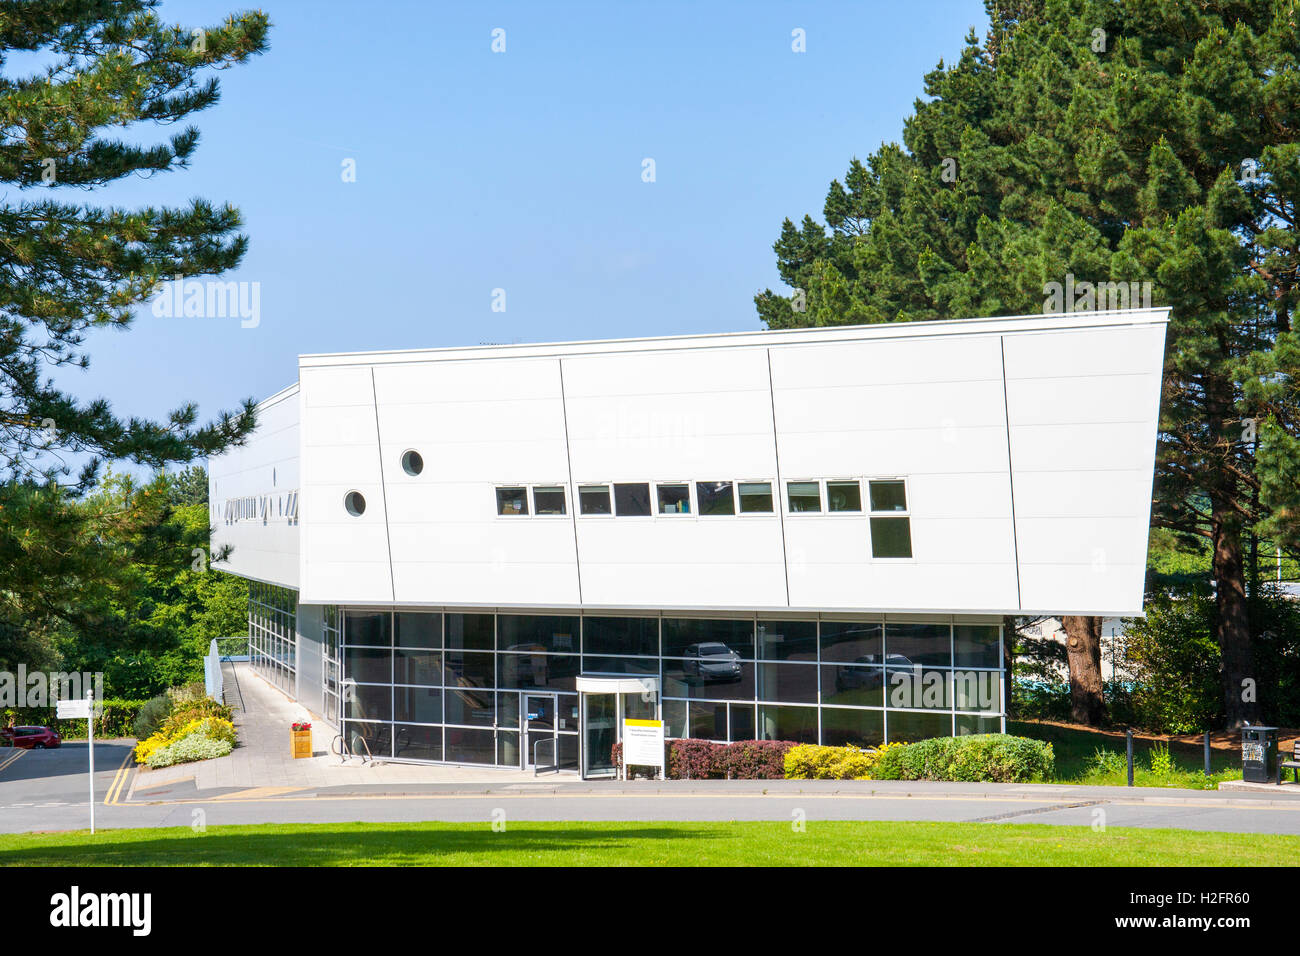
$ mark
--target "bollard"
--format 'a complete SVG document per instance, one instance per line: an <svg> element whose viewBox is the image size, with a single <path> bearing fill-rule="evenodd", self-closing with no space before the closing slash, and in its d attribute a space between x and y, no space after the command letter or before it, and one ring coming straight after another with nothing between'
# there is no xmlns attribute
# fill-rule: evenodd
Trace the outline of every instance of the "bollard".
<svg viewBox="0 0 1300 956"><path fill-rule="evenodd" d="M1131 728L1126 730L1127 767L1127 785L1130 787L1134 786L1134 763L1133 734Z"/></svg>
<svg viewBox="0 0 1300 956"><path fill-rule="evenodd" d="M1210 732L1205 732L1203 736L1204 744L1204 773L1206 777L1212 776L1211 759L1211 755Z"/></svg>

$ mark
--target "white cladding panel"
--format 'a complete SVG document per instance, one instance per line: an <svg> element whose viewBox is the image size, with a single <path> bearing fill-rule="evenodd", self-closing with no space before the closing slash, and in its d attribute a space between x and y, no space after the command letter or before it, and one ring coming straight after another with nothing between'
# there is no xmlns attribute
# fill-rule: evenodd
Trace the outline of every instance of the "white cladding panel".
<svg viewBox="0 0 1300 956"><path fill-rule="evenodd" d="M980 612L1140 613L1164 335L1163 312L1114 316L1083 315L603 344L304 358L300 385L301 429L289 433L267 418L246 451L301 460L301 557L294 576L257 573L235 560L231 568L254 577L300 584L305 603ZM576 490L581 484L623 482L771 481L778 487L778 513L767 515L575 516ZM787 481L862 478L864 506L870 478L905 479L913 557L873 559L869 513L789 513ZM568 516L498 516L494 489L503 485L566 487ZM213 481L235 481L234 454L213 460ZM365 495L366 513L354 518L343 506L350 490ZM419 452L424 468L413 476L402 468L405 451Z"/></svg>
<svg viewBox="0 0 1300 956"><path fill-rule="evenodd" d="M912 537L912 559L872 559L868 515L792 514L785 518L790 565L790 603L796 607L935 608L994 610L1018 607L1003 385L999 336L990 334L792 346L771 351L782 481L822 478L905 478Z"/></svg>
<svg viewBox="0 0 1300 956"><path fill-rule="evenodd" d="M386 507L378 442L374 369L364 366L300 368L300 398L302 410L301 453L303 462L301 591L299 599L305 603L324 603L318 595L334 595L330 600L340 603L392 602L393 594ZM350 515L343 505L347 494L357 490L365 500L365 511L358 516Z"/></svg>
<svg viewBox="0 0 1300 956"><path fill-rule="evenodd" d="M1120 328L1090 329L1005 337L1009 429L1014 476L1022 606L1028 609L1055 609L1063 613L1085 613L1104 609L1135 613L1141 610L1162 368L1165 326L1161 324Z"/></svg>
<svg viewBox="0 0 1300 956"><path fill-rule="evenodd" d="M299 488L299 408L296 386L258 405L256 429L245 444L208 459L212 555L218 555L226 545L232 546L227 561L213 563L215 568L257 580L297 587L299 579L299 546L300 526L292 521L289 512Z"/></svg>
<svg viewBox="0 0 1300 956"><path fill-rule="evenodd" d="M720 348L574 357L562 360L574 485L603 482L774 480L777 473L766 350ZM730 607L785 602L784 568L780 523L778 516L705 517L694 515L656 515L651 517L579 518L576 528L581 558L582 600L593 605Z"/></svg>
<svg viewBox="0 0 1300 956"><path fill-rule="evenodd" d="M395 600L401 603L507 603L528 604L577 604L578 597L573 524L568 518L509 518L496 515L495 486L517 484L569 484L559 363L555 358L496 361L434 362L375 368L384 477L391 511L391 543ZM423 471L413 476L402 469L402 456L412 449L423 459Z"/></svg>

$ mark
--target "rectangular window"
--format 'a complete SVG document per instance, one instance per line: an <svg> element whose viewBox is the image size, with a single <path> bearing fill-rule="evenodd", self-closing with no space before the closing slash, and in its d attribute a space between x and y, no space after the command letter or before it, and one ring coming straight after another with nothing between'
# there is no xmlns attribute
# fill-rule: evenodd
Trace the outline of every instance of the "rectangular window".
<svg viewBox="0 0 1300 956"><path fill-rule="evenodd" d="M837 480L827 482L827 504L829 512L861 512L861 489L858 481L847 481Z"/></svg>
<svg viewBox="0 0 1300 956"><path fill-rule="evenodd" d="M788 482L788 491L789 511L793 513L798 512L821 512L820 483L813 481L808 482Z"/></svg>
<svg viewBox="0 0 1300 956"><path fill-rule="evenodd" d="M738 489L741 513L772 513L774 509L771 482L741 482Z"/></svg>
<svg viewBox="0 0 1300 956"><path fill-rule="evenodd" d="M528 515L528 510L526 489L521 487L500 487L496 489L498 515Z"/></svg>
<svg viewBox="0 0 1300 956"><path fill-rule="evenodd" d="M554 486L546 486L533 488L534 514L539 515L563 515L567 514L565 492L564 487Z"/></svg>
<svg viewBox="0 0 1300 956"><path fill-rule="evenodd" d="M574 652L578 650L579 621L578 617L542 615L510 615L502 614L497 617L498 639L498 650L538 652Z"/></svg>
<svg viewBox="0 0 1300 956"><path fill-rule="evenodd" d="M446 645L449 650L491 651L494 646L494 616L490 614L477 614L447 613L446 618Z"/></svg>
<svg viewBox="0 0 1300 956"><path fill-rule="evenodd" d="M580 514L585 515L612 515L610 492L607 485L592 486L580 487L579 492Z"/></svg>
<svg viewBox="0 0 1300 956"><path fill-rule="evenodd" d="M909 558L913 557L905 484L902 480L871 480L869 484L869 501L872 514L870 525L872 553L874 558Z"/></svg>
<svg viewBox="0 0 1300 956"><path fill-rule="evenodd" d="M585 617L582 622L584 654L609 655L634 655L657 656L659 652L659 621L654 618L628 617Z"/></svg>
<svg viewBox="0 0 1300 956"><path fill-rule="evenodd" d="M913 558L910 536L910 519L906 517L874 517L870 519L872 554L874 558Z"/></svg>
<svg viewBox="0 0 1300 956"><path fill-rule="evenodd" d="M438 613L408 612L395 613L394 642L396 646L410 648L428 648L437 649L442 646L442 615Z"/></svg>
<svg viewBox="0 0 1300 956"><path fill-rule="evenodd" d="M873 481L869 482L869 495L872 512L907 512L905 484L902 480Z"/></svg>
<svg viewBox="0 0 1300 956"><path fill-rule="evenodd" d="M657 492L658 510L659 514L689 514L691 510L690 504L689 485L683 484L658 484L656 488Z"/></svg>
<svg viewBox="0 0 1300 956"><path fill-rule="evenodd" d="M614 488L614 494L615 512L617 516L650 516L650 496L648 483L615 483Z"/></svg>
<svg viewBox="0 0 1300 956"><path fill-rule="evenodd" d="M701 515L709 516L716 515L735 515L735 504L733 492L733 486L731 482L696 482L696 489L699 511Z"/></svg>

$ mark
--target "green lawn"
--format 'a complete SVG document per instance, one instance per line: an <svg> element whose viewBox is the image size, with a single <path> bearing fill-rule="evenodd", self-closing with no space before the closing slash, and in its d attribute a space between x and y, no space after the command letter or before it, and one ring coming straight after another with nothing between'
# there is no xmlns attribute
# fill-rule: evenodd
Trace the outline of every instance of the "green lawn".
<svg viewBox="0 0 1300 956"><path fill-rule="evenodd" d="M1100 773L1090 769L1089 762L1099 748L1123 757L1127 748L1123 733L1106 733L1028 721L1008 721L1007 730L1009 734L1043 740L1053 745L1056 767L1054 782L1097 785L1126 785L1126 772ZM1134 737L1135 785L1147 787L1172 787L1196 789L1215 789L1220 780L1241 779L1240 753L1236 750L1211 749L1211 768L1214 773L1209 779L1204 774L1202 745L1174 742L1168 746L1176 768L1172 774L1158 776L1150 771L1150 751L1157 741Z"/></svg>
<svg viewBox="0 0 1300 956"><path fill-rule="evenodd" d="M1098 832L1084 826L812 821L801 834L784 822L564 822L508 824L506 832L493 832L488 823L368 823L220 826L196 834L188 828L145 829L44 834L0 835L0 865L37 866L147 865L152 866L226 865L613 866L662 865L961 865L1033 866L1050 865L1290 865L1300 858L1300 837L1118 828Z"/></svg>

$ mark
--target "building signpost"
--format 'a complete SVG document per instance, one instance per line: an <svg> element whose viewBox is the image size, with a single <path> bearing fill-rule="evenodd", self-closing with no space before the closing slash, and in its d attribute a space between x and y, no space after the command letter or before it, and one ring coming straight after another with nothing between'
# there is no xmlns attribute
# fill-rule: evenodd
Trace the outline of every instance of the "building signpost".
<svg viewBox="0 0 1300 956"><path fill-rule="evenodd" d="M56 716L60 719L87 719L89 766L89 785L90 831L93 836L95 831L94 809L95 805L94 784L93 727L93 690L88 690L86 700L60 700L56 702Z"/></svg>
<svg viewBox="0 0 1300 956"><path fill-rule="evenodd" d="M623 719L623 773L626 780L628 768L633 765L657 767L660 771L662 779L666 779L664 725L663 720L639 719Z"/></svg>

